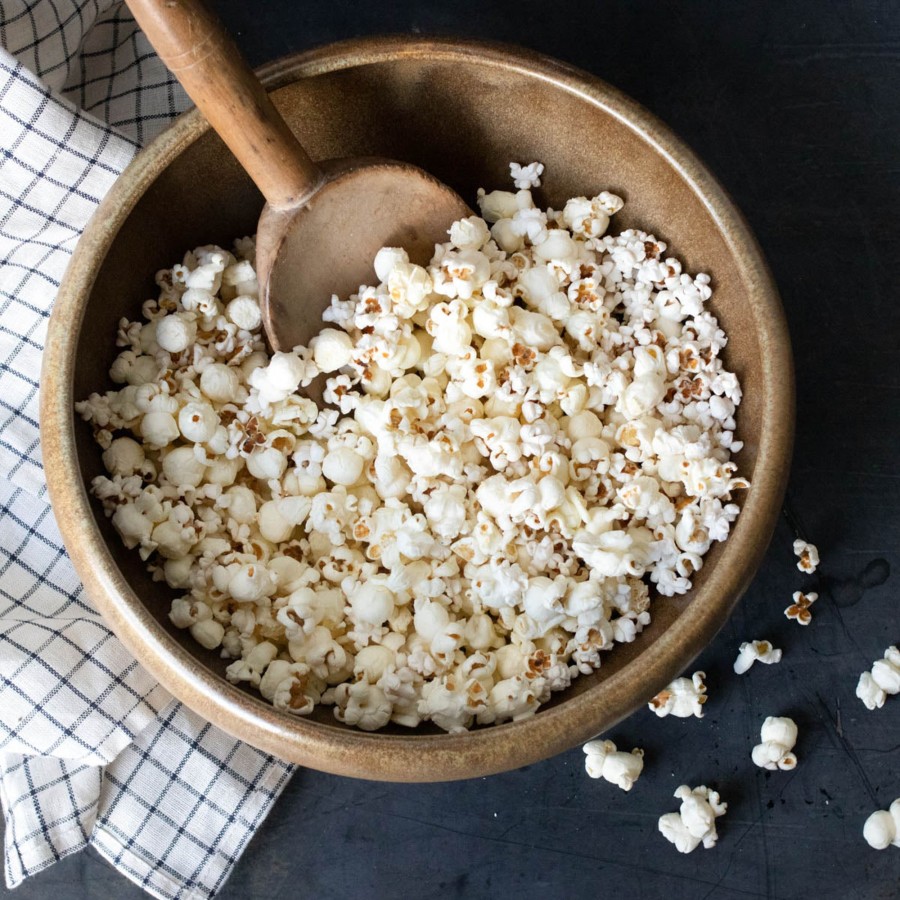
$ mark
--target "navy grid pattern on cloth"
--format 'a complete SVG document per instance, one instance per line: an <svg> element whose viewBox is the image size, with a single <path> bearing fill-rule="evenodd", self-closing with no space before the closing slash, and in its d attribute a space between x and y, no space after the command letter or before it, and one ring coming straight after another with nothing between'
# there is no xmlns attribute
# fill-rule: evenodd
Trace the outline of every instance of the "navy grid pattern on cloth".
<svg viewBox="0 0 900 900"><path fill-rule="evenodd" d="M0 753L12 751L104 765L154 719L157 712L168 703L171 697L140 668L83 598L82 588L66 555L48 505L0 479L0 711Z"/></svg>
<svg viewBox="0 0 900 900"><path fill-rule="evenodd" d="M4 810L5 878L10 886L88 844L152 895L168 898L208 898L218 890L291 774L293 768L224 734L174 701L128 654L90 605L67 556L45 497L37 418L40 362L52 302L76 241L94 209L142 143L154 136L187 104L184 95L154 54L121 3L108 0L0 0L0 319L0 801Z"/></svg>
<svg viewBox="0 0 900 900"><path fill-rule="evenodd" d="M78 237L97 204L138 148L134 143L108 129L101 128L74 107L58 99L20 63L7 56L0 57L0 225L0 465L0 474L40 496L44 489L39 449L38 414L38 376L51 303Z"/></svg>
<svg viewBox="0 0 900 900"><path fill-rule="evenodd" d="M29 875L83 848L86 844L94 826L103 777L101 768L87 764L79 764L48 756L27 756L5 753L0 756L0 793L6 826L5 834L6 878L8 886L16 886Z"/></svg>

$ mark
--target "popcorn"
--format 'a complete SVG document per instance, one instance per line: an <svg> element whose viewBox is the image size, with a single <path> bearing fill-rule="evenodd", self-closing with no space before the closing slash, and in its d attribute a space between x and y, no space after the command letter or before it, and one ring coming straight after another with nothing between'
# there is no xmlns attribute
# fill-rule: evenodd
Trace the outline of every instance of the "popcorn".
<svg viewBox="0 0 900 900"><path fill-rule="evenodd" d="M395 663L395 654L388 646L373 644L359 650L354 660L353 672L357 679L363 679L372 685L380 682L390 667Z"/></svg>
<svg viewBox="0 0 900 900"><path fill-rule="evenodd" d="M791 752L797 740L798 729L794 721L786 717L767 717L762 725L761 734L761 743L753 748L751 756L755 765L771 770L791 770L797 766L797 759L795 754Z"/></svg>
<svg viewBox="0 0 900 900"><path fill-rule="evenodd" d="M138 442L128 437L120 437L113 440L102 456L103 463L108 472L112 475L128 476L133 474L143 466L145 459L144 450Z"/></svg>
<svg viewBox="0 0 900 900"><path fill-rule="evenodd" d="M374 261L374 267L376 275L381 283L386 283L389 279L391 274L401 266L409 263L409 257L407 251L401 248L385 247L377 251Z"/></svg>
<svg viewBox="0 0 900 900"><path fill-rule="evenodd" d="M533 208L533 201L529 190L523 189L515 193L499 190L486 193L482 188L477 193L477 202L483 218L487 223L494 223L502 219L510 219L521 209Z"/></svg>
<svg viewBox="0 0 900 900"><path fill-rule="evenodd" d="M239 328L248 331L253 331L259 328L261 324L261 312L257 301L249 296L236 296L226 307L225 314L229 320ZM255 283L255 273L250 267L250 273L253 277Z"/></svg>
<svg viewBox="0 0 900 900"><path fill-rule="evenodd" d="M512 347L514 358L518 356L527 364L534 358L533 351L547 352L553 346L560 344L561 338L557 328L545 314L533 312L513 306L510 310L511 331L516 340Z"/></svg>
<svg viewBox="0 0 900 900"><path fill-rule="evenodd" d="M394 314L403 319L410 319L418 312L423 310L433 289L433 279L423 267L404 262L397 265L391 270L387 280L387 285L393 308Z"/></svg>
<svg viewBox="0 0 900 900"><path fill-rule="evenodd" d="M530 205L526 207L521 207L513 214L510 224L510 229L512 233L525 238L528 243L535 247L547 239L548 235L546 226L547 222L546 213Z"/></svg>
<svg viewBox="0 0 900 900"><path fill-rule="evenodd" d="M221 495L219 501L219 506L227 511L228 516L239 524L249 524L255 520L257 513L257 498L254 492L248 487L244 485L237 485L230 488Z"/></svg>
<svg viewBox="0 0 900 900"><path fill-rule="evenodd" d="M517 189L528 189L541 186L540 176L544 173L544 165L538 162L533 162L524 166L515 162L511 162L509 166L511 176Z"/></svg>
<svg viewBox="0 0 900 900"><path fill-rule="evenodd" d="M440 303L432 307L426 329L433 339L432 347L435 352L458 356L463 354L470 344L472 337L472 331L467 323L468 309L461 300L454 300L449 303Z"/></svg>
<svg viewBox="0 0 900 900"><path fill-rule="evenodd" d="M310 343L315 364L322 373L328 373L336 371L348 365L351 361L353 349L353 342L349 335L344 332L333 329L323 329Z"/></svg>
<svg viewBox="0 0 900 900"><path fill-rule="evenodd" d="M211 440L215 434L220 422L218 415L212 405L203 401L192 401L184 405L179 411L177 423L180 433L186 440L196 443L204 443Z"/></svg>
<svg viewBox="0 0 900 900"><path fill-rule="evenodd" d="M174 354L180 353L188 348L195 339L197 330L196 319L188 314L184 313L175 313L164 317L157 322L155 334L156 343L164 350Z"/></svg>
<svg viewBox="0 0 900 900"><path fill-rule="evenodd" d="M206 464L194 454L192 446L181 446L168 451L162 458L162 473L171 485L177 488L180 493L184 493L185 489L196 488L203 482L206 469Z"/></svg>
<svg viewBox="0 0 900 900"><path fill-rule="evenodd" d="M284 400L295 392L302 383L308 383L316 373L314 368L294 353L275 352L268 365L254 370L248 379L251 386L257 390L259 404L264 408Z"/></svg>
<svg viewBox="0 0 900 900"><path fill-rule="evenodd" d="M340 447L326 454L322 462L322 473L325 478L336 484L348 486L355 484L360 478L363 472L364 460L358 453L347 447Z"/></svg>
<svg viewBox="0 0 900 900"><path fill-rule="evenodd" d="M221 645L225 632L224 626L218 622L211 619L193 624L190 628L191 635L200 645L209 650L215 649Z"/></svg>
<svg viewBox="0 0 900 900"><path fill-rule="evenodd" d="M801 539L796 539L793 544L793 549L794 555L798 557L797 568L802 572L809 574L814 573L820 561L818 550L816 546Z"/></svg>
<svg viewBox="0 0 900 900"><path fill-rule="evenodd" d="M524 676L516 675L496 683L490 692L487 711L479 717L479 722L487 724L509 720L520 721L529 717L537 711L539 703L534 684Z"/></svg>
<svg viewBox="0 0 900 900"><path fill-rule="evenodd" d="M250 475L261 481L267 482L280 479L286 470L288 462L287 458L283 452L273 447L255 448L246 459L246 468Z"/></svg>
<svg viewBox="0 0 900 900"><path fill-rule="evenodd" d="M264 539L276 544L287 542L293 534L295 523L291 521L282 514L279 501L274 500L263 503L258 512L258 526L260 534Z"/></svg>
<svg viewBox="0 0 900 900"><path fill-rule="evenodd" d="M650 701L648 707L660 717L671 715L684 718L694 716L700 718L704 717L702 707L707 699L705 682L705 673L698 671L689 679L684 677L676 679Z"/></svg>
<svg viewBox="0 0 900 900"><path fill-rule="evenodd" d="M143 416L140 426L140 435L145 445L152 449L158 450L168 446L180 436L178 425L174 417L169 412L155 411L150 411Z"/></svg>
<svg viewBox="0 0 900 900"><path fill-rule="evenodd" d="M354 725L365 731L376 730L389 723L392 711L392 705L380 687L363 681L352 684L342 683L335 690L335 715L338 720L349 725Z"/></svg>
<svg viewBox="0 0 900 900"><path fill-rule="evenodd" d="M366 729L431 721L448 731L529 717L578 674L593 672L615 643L633 641L650 620L650 585L666 596L685 593L712 543L726 539L739 510L733 494L748 487L731 462L741 385L720 361L726 338L704 306L712 294L708 277L689 275L654 236L636 230L606 234L622 199L608 193L570 200L562 211L536 209L530 189L539 184L542 166L512 166L518 191L479 192L480 215L455 221L427 267L415 265L401 248L382 248L374 260L378 283L330 302L323 329L308 345L273 354L265 348L251 238L236 242L234 254L212 245L198 248L157 278L161 296L142 305L143 321L118 323L119 354L110 371L117 389L92 395L76 408L94 430L108 475L95 478L92 489L121 536L180 596L172 603L171 622L229 660L228 678L255 686L279 711L307 716L317 704L331 705L338 721ZM641 771L641 756L593 741L588 766L627 790ZM701 672L678 680L652 702L659 714L700 715L706 694ZM756 642L742 649L743 664L777 655ZM302 394L321 375L325 408Z"/></svg>
<svg viewBox="0 0 900 900"><path fill-rule="evenodd" d="M141 510L136 503L126 502L116 508L111 520L126 547L131 549L148 543L154 526L152 519Z"/></svg>
<svg viewBox="0 0 900 900"><path fill-rule="evenodd" d="M563 221L573 234L580 236L586 239L601 237L607 230L611 215L618 211L623 205L622 200L614 195L604 192L591 200L584 197L573 198L566 202L563 212Z"/></svg>
<svg viewBox="0 0 900 900"><path fill-rule="evenodd" d="M692 789L686 785L681 785L673 795L682 801L679 812L666 814L660 817L658 825L660 831L667 840L674 844L677 850L682 853L690 853L701 844L707 849L716 845L718 838L715 820L727 811L727 803L721 801L718 793L704 786Z"/></svg>
<svg viewBox="0 0 900 900"><path fill-rule="evenodd" d="M317 626L309 634L289 642L289 650L292 658L298 663L305 664L314 677L323 681L327 684L335 684L343 681L353 672L353 663L342 646L336 641L329 628L324 626Z"/></svg>
<svg viewBox="0 0 900 900"><path fill-rule="evenodd" d="M818 594L813 592L805 594L799 591L792 594L794 603L785 609L785 616L789 619L795 620L801 625L805 626L810 624L812 617L810 607L818 598Z"/></svg>
<svg viewBox="0 0 900 900"><path fill-rule="evenodd" d="M449 230L450 242L455 248L465 250L481 250L490 238L490 232L484 220L476 216L472 216L454 222ZM541 172L544 166L540 166Z"/></svg>
<svg viewBox="0 0 900 900"><path fill-rule="evenodd" d="M305 664L299 663L290 664L280 660L271 664L278 667L268 689L271 701L276 709L296 715L308 715L321 699L322 686ZM262 683L260 687L262 693Z"/></svg>
<svg viewBox="0 0 900 900"><path fill-rule="evenodd" d="M272 642L264 641L255 645L245 658L237 660L226 668L226 679L233 683L248 682L253 686L259 688L265 668L277 657L277 648Z"/></svg>
<svg viewBox="0 0 900 900"><path fill-rule="evenodd" d="M389 619L394 609L394 596L390 589L384 585L369 581L359 584L350 595L350 614L355 621L377 626L381 625Z"/></svg>
<svg viewBox="0 0 900 900"><path fill-rule="evenodd" d="M863 701L868 710L872 710L883 707L887 696L900 693L900 651L897 646L891 646L885 651L883 659L877 660L873 665L870 671L861 674L856 690L856 696Z"/></svg>
<svg viewBox="0 0 900 900"><path fill-rule="evenodd" d="M773 647L768 641L755 640L750 642L745 642L740 645L739 654L734 664L734 670L736 674L743 674L749 670L756 661L766 664L772 664L780 662L782 655L782 651Z"/></svg>
<svg viewBox="0 0 900 900"><path fill-rule="evenodd" d="M880 810L871 814L864 824L863 835L867 843L874 849L880 850L891 846L900 847L900 799L893 802L888 810Z"/></svg>
<svg viewBox="0 0 900 900"><path fill-rule="evenodd" d="M133 386L137 386L153 382L157 378L160 368L156 360L151 356L139 356L130 351L125 351L115 360L110 370L110 376L113 381L120 384L126 383Z"/></svg>
<svg viewBox="0 0 900 900"><path fill-rule="evenodd" d="M200 377L200 389L206 397L215 402L222 403L234 402L241 399L240 385L240 377L235 369L221 363L213 363L204 369Z"/></svg>
<svg viewBox="0 0 900 900"><path fill-rule="evenodd" d="M630 791L643 769L643 750L636 748L629 753L618 751L615 744L608 740L593 740L584 745L583 750L586 756L585 765L588 776L595 779L602 778L616 785L625 791Z"/></svg>
<svg viewBox="0 0 900 900"><path fill-rule="evenodd" d="M173 600L169 615L170 619L175 626L181 628L189 628L198 623L212 619L212 612L208 604L201 601L192 600L187 596Z"/></svg>
<svg viewBox="0 0 900 900"><path fill-rule="evenodd" d="M233 599L239 602L253 603L268 597L275 592L275 580L264 566L254 563L239 566L229 579L227 585L227 591Z"/></svg>
<svg viewBox="0 0 900 900"><path fill-rule="evenodd" d="M453 676L443 675L426 682L422 690L422 698L418 704L418 713L421 718L433 721L439 726L450 733L456 733L467 730L474 717L465 683L461 683Z"/></svg>

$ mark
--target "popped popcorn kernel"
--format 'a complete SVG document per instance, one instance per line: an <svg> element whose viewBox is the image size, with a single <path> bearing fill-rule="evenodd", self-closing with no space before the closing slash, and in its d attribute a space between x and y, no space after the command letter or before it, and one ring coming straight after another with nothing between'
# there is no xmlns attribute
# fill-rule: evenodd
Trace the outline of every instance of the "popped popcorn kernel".
<svg viewBox="0 0 900 900"><path fill-rule="evenodd" d="M585 754L585 766L588 776L594 779L602 778L616 785L626 792L630 791L643 769L643 750L636 748L630 752L618 751L615 744L608 740L593 740L584 745L583 750Z"/></svg>
<svg viewBox="0 0 900 900"><path fill-rule="evenodd" d="M690 679L682 677L675 680L650 700L648 706L657 716L662 717L672 715L682 718L694 717L702 718L704 714L702 707L707 700L705 680L705 673L699 671L694 673Z"/></svg>
<svg viewBox="0 0 900 900"><path fill-rule="evenodd" d="M891 646L885 652L883 658L875 662L870 671L861 674L856 689L856 696L863 702L867 709L872 710L883 707L888 695L895 695L900 693L900 649L896 646Z"/></svg>
<svg viewBox="0 0 900 900"><path fill-rule="evenodd" d="M529 189L535 187L539 187L541 183L540 177L544 171L544 165L538 162L533 162L524 166L515 162L511 162L509 166L511 176L517 189Z"/></svg>
<svg viewBox="0 0 900 900"><path fill-rule="evenodd" d="M765 719L761 729L761 742L754 747L751 754L752 760L759 767L771 770L793 770L797 764L797 757L792 751L797 739L798 731L796 723L788 717L770 717Z"/></svg>
<svg viewBox="0 0 900 900"><path fill-rule="evenodd" d="M688 785L681 785L673 795L682 801L679 812L666 814L660 817L658 827L663 836L674 845L679 852L688 854L702 844L704 848L711 848L717 843L718 837L715 820L727 811L727 803L721 801L718 793L704 786L691 789Z"/></svg>
<svg viewBox="0 0 900 900"><path fill-rule="evenodd" d="M863 833L864 838L871 848L879 850L884 849L890 846L900 847L900 798L893 802L888 810L880 810L871 814L864 824Z"/></svg>
<svg viewBox="0 0 900 900"><path fill-rule="evenodd" d="M807 574L814 574L820 561L818 550L816 546L801 539L796 539L793 544L793 549L794 555L798 557L797 569Z"/></svg>
<svg viewBox="0 0 900 900"><path fill-rule="evenodd" d="M818 598L818 594L813 592L803 593L798 591L793 593L792 597L794 602L785 609L785 616L789 619L797 621L801 625L805 626L809 625L812 619L811 606Z"/></svg>
<svg viewBox="0 0 900 900"><path fill-rule="evenodd" d="M158 275L159 297L144 302L140 321L120 320L114 337L121 349L109 372L114 388L75 405L100 445L107 474L94 479L91 489L126 544L174 591L170 621L228 660L228 680L254 686L277 710L301 716L327 704L340 722L366 730L431 721L448 731L528 718L575 677L595 671L615 644L634 641L650 621L653 597L685 594L712 544L727 539L748 483L729 459L742 445L734 436L741 385L720 358L727 339L706 307L713 290L706 274L690 275L654 235L634 229L612 234L609 227L625 201L609 191L570 199L560 211L537 209L532 193L544 173L541 163L510 164L516 190L478 191L479 214L454 222L427 266L414 265L403 248L382 248L373 260L377 283L330 301L320 333L305 346L271 354L263 337L253 238L236 241L233 253L209 244ZM608 741L585 746L588 771L630 790L643 765L641 752L621 753ZM676 681L650 703L658 715L701 715L706 696L702 673ZM773 662L779 652L756 641L740 658ZM303 394L316 378L325 383L321 405Z"/></svg>
<svg viewBox="0 0 900 900"><path fill-rule="evenodd" d="M750 642L745 642L740 645L738 656L733 667L736 674L743 674L749 670L754 663L758 661L767 665L779 663L782 657L782 650L773 647L770 642L762 640L755 640Z"/></svg>

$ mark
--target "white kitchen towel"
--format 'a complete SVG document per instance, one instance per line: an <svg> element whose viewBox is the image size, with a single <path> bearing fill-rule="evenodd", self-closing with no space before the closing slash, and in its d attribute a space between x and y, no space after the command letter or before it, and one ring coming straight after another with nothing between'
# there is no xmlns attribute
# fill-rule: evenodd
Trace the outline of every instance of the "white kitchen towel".
<svg viewBox="0 0 900 900"><path fill-rule="evenodd" d="M109 0L0 0L0 637L0 794L5 820L5 877L9 887L88 844L152 895L168 898L206 898L216 893L291 774L289 766L225 735L177 703L134 661L90 605L66 555L45 495L37 419L40 361L50 310L68 259L91 213L135 153L188 105L185 96L152 51L122 3Z"/></svg>

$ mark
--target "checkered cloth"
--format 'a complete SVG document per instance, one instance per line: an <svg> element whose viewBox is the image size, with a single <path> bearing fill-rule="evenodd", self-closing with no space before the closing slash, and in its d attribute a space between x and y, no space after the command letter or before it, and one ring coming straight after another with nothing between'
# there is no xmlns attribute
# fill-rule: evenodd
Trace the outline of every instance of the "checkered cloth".
<svg viewBox="0 0 900 900"><path fill-rule="evenodd" d="M9 887L89 844L132 880L158 898L204 898L215 894L290 776L291 767L225 735L174 701L129 655L90 605L66 555L45 495L38 431L38 374L50 308L74 245L95 207L137 150L188 104L184 95L152 51L121 3L110 0L0 0L0 519L0 799L5 817L5 878Z"/></svg>

